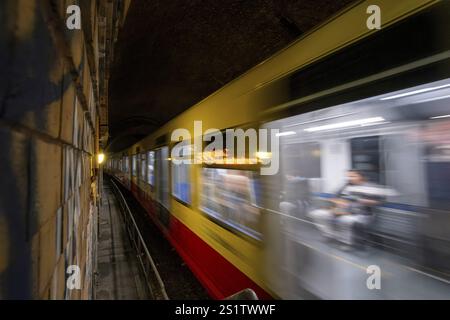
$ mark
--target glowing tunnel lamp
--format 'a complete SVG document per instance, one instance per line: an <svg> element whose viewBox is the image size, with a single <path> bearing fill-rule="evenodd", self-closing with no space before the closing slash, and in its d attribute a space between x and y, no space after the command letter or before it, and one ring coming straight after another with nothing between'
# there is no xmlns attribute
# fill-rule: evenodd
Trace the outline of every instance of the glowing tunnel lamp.
<svg viewBox="0 0 450 320"><path fill-rule="evenodd" d="M103 153L99 153L97 156L97 160L98 164L102 164L104 162L105 156Z"/></svg>

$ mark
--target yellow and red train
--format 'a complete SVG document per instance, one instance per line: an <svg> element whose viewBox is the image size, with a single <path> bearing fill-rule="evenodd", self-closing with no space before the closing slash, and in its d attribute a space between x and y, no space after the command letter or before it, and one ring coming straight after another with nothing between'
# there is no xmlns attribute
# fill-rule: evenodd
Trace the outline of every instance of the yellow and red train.
<svg viewBox="0 0 450 320"><path fill-rule="evenodd" d="M260 298L349 298L448 297L450 266L450 191L445 181L450 175L450 159L448 155L450 104L450 5L448 1L416 0L358 1L297 41L178 116L141 141L121 153L109 154L105 170L118 178L136 197L214 299L223 298L245 288L253 288ZM202 121L203 129L254 128L275 128L280 130L280 170L273 176L259 175L260 164L173 164L170 157L172 148L178 143L170 141L171 132L179 128L187 128L194 137L193 121ZM376 219L370 226L370 250L363 258L355 251L341 251L338 246L323 241L309 212L318 207L345 181L345 171L357 167L371 182L394 189L376 209ZM383 292L366 289L366 267L370 265L380 265L388 276L393 286L386 285ZM367 26L367 7L374 4L381 9L381 30L370 30ZM421 288L406 282L405 278L421 280ZM300 181L304 183L291 186L291 181Z"/></svg>

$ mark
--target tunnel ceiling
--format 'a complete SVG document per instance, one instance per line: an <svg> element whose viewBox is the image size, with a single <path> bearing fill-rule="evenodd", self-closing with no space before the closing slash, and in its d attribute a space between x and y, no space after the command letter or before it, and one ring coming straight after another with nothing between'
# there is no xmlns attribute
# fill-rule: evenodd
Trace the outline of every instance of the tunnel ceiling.
<svg viewBox="0 0 450 320"><path fill-rule="evenodd" d="M259 1L215 0L165 1L161 0L147 1L132 1L125 24L120 33L115 51L109 86L109 122L110 128L109 151L119 151L147 135L183 111L279 50L353 1L354 0L271 0Z"/></svg>

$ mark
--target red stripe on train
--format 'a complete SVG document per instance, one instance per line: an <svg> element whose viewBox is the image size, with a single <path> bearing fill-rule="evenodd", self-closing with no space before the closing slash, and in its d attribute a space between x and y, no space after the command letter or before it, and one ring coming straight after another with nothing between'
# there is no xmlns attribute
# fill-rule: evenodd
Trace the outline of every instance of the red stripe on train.
<svg viewBox="0 0 450 320"><path fill-rule="evenodd" d="M170 242L211 296L215 299L222 299L246 288L252 288L260 299L272 299L272 297L263 289L215 250L204 241L196 234L176 218L171 215L170 220L169 230L163 227L157 219L155 214L153 200L132 182L131 185L131 191L135 197L146 210L153 221Z"/></svg>

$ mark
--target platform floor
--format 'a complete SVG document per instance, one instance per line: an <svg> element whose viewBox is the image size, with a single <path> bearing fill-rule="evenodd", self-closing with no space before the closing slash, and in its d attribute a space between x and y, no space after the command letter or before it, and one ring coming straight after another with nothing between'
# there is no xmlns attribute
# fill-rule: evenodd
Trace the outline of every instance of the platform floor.
<svg viewBox="0 0 450 320"><path fill-rule="evenodd" d="M102 209L99 216L99 231L97 265L98 273L96 279L95 299L102 300L109 300L150 299L152 298L148 290L139 265L139 261L136 255L126 232L122 219L118 203L109 185L105 184L103 189L102 202Z"/></svg>

